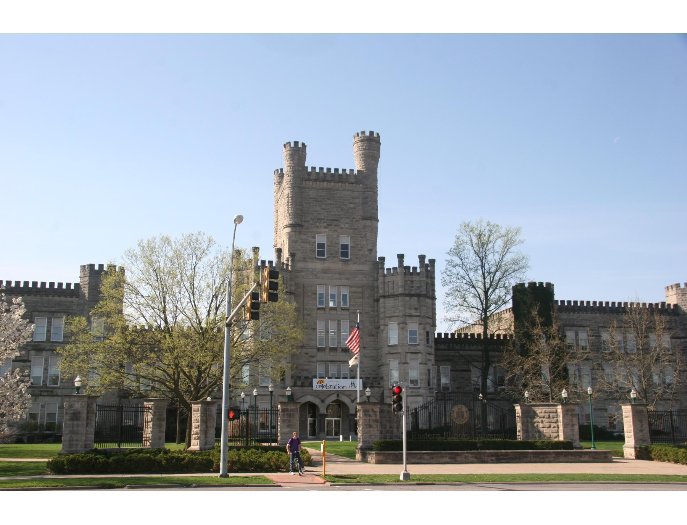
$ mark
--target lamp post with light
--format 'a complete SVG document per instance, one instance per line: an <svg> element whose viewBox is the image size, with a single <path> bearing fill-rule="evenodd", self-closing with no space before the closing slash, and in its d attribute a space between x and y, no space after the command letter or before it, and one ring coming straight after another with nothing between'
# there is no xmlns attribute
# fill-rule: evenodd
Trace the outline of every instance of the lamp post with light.
<svg viewBox="0 0 687 525"><path fill-rule="evenodd" d="M232 297L232 287L233 265L235 245L235 239L237 227L243 220L243 216L239 214L234 217L233 224L234 224L229 266L229 274L227 282L226 305L226 317L223 360L223 380L221 444L220 459L220 470L219 477L228 477L228 408L230 393L230 358L231 336L231 325L229 321L231 313Z"/></svg>
<svg viewBox="0 0 687 525"><path fill-rule="evenodd" d="M587 390L589 403L590 417L590 422L591 444L591 449L595 449L594 432L593 408L592 401L593 388L590 385Z"/></svg>
<svg viewBox="0 0 687 525"><path fill-rule="evenodd" d="M292 392L290 386L287 386L286 391L287 402L291 402L293 400L292 397Z"/></svg>
<svg viewBox="0 0 687 525"><path fill-rule="evenodd" d="M568 393L566 389L564 388L561 393L562 403L565 404L567 403L568 397Z"/></svg>
<svg viewBox="0 0 687 525"><path fill-rule="evenodd" d="M630 393L631 403L631 404L635 404L636 402L637 396L637 392L634 387L633 387Z"/></svg>
<svg viewBox="0 0 687 525"><path fill-rule="evenodd" d="M241 407L243 413L245 410L245 392L242 391L240 395L241 399Z"/></svg>
<svg viewBox="0 0 687 525"><path fill-rule="evenodd" d="M528 402L529 404L529 394L528 390L525 390L524 395L526 405Z"/></svg>
<svg viewBox="0 0 687 525"><path fill-rule="evenodd" d="M270 408L269 417L269 432L271 443L273 440L273 432L272 428L273 422L273 415L272 417L273 411L273 385L271 382L268 387L269 395L269 410Z"/></svg>
<svg viewBox="0 0 687 525"><path fill-rule="evenodd" d="M74 380L75 392L76 394L80 394L80 390L82 385L82 381L79 374L78 374Z"/></svg>
<svg viewBox="0 0 687 525"><path fill-rule="evenodd" d="M366 397L366 402L369 403L370 401L371 393L371 389L368 387L367 387L364 392Z"/></svg>

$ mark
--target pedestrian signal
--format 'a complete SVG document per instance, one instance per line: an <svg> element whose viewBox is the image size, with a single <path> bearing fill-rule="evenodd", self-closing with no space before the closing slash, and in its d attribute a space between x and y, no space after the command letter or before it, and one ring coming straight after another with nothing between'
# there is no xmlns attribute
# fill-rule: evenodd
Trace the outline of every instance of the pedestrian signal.
<svg viewBox="0 0 687 525"><path fill-rule="evenodd" d="M239 419L240 415L240 409L237 407L229 407L228 412L228 419L229 421L233 421Z"/></svg>

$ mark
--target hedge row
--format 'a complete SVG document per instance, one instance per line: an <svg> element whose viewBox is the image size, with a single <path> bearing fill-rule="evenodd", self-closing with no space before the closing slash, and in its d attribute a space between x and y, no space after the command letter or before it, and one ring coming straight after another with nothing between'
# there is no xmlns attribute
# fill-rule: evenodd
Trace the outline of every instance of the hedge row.
<svg viewBox="0 0 687 525"><path fill-rule="evenodd" d="M640 447L636 458L641 459L666 462L670 462L680 464L687 464L687 446L667 445L652 445L644 447Z"/></svg>
<svg viewBox="0 0 687 525"><path fill-rule="evenodd" d="M573 444L568 441L557 441L535 440L531 441L490 439L475 440L467 439L451 439L447 440L407 440L407 451L462 451L485 450L573 450ZM373 443L373 451L402 451L402 440L381 440Z"/></svg>
<svg viewBox="0 0 687 525"><path fill-rule="evenodd" d="M198 473L219 472L220 458L220 450L218 445L214 450L197 452L181 451L172 451L165 449L92 450L85 453L60 455L48 461L47 467L53 474L107 474L114 473L125 474L148 473ZM239 449L231 448L228 454L228 471L233 472L270 472L287 471L289 467L289 456L282 447L248 447ZM301 456L305 465L310 465L312 460L307 451L303 450Z"/></svg>

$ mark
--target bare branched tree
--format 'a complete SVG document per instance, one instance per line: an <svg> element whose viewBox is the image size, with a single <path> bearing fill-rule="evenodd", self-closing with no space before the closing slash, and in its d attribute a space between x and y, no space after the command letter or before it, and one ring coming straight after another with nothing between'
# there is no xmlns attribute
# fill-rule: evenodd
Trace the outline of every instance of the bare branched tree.
<svg viewBox="0 0 687 525"><path fill-rule="evenodd" d="M460 227L448 255L446 266L442 274L442 285L446 287L446 305L450 321L453 325L464 324L474 324L480 326L483 339L480 389L486 393L491 359L487 338L490 331L490 316L508 304L512 295L512 286L516 283L524 280L528 265L528 258L517 250L522 243L520 228L506 227L482 220L474 222L464 222Z"/></svg>

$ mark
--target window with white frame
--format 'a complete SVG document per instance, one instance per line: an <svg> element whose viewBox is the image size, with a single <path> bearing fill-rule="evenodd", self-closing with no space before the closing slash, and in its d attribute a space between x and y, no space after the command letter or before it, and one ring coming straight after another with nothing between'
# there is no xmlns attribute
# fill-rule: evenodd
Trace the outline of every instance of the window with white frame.
<svg viewBox="0 0 687 525"><path fill-rule="evenodd" d="M663 334L661 338L661 343L663 348L669 352L671 352L672 351L670 335L666 334Z"/></svg>
<svg viewBox="0 0 687 525"><path fill-rule="evenodd" d="M616 332L615 336L616 342L615 340L616 347L618 351L624 351L624 338L622 333L618 332Z"/></svg>
<svg viewBox="0 0 687 525"><path fill-rule="evenodd" d="M326 305L325 298L326 290L326 286L324 285L317 285L317 307L320 308L324 308Z"/></svg>
<svg viewBox="0 0 687 525"><path fill-rule="evenodd" d="M340 368L340 378L343 379L349 379L349 367L347 363L341 363Z"/></svg>
<svg viewBox="0 0 687 525"><path fill-rule="evenodd" d="M329 378L335 379L339 378L339 363L329 363Z"/></svg>
<svg viewBox="0 0 687 525"><path fill-rule="evenodd" d="M577 331L577 345L579 350L584 351L588 351L588 332L585 328Z"/></svg>
<svg viewBox="0 0 687 525"><path fill-rule="evenodd" d="M342 320L340 321L341 325L341 329L340 346L342 349L346 349L346 342L348 338L349 334L349 320Z"/></svg>
<svg viewBox="0 0 687 525"><path fill-rule="evenodd" d="M337 306L337 287L335 286L330 285L329 288L329 307L332 308L336 308Z"/></svg>
<svg viewBox="0 0 687 525"><path fill-rule="evenodd" d="M337 341L338 343L337 330L337 320L329 320L329 342L328 346L331 348L337 348L338 346Z"/></svg>
<svg viewBox="0 0 687 525"><path fill-rule="evenodd" d="M340 304L341 308L348 308L349 306L349 287L347 286L341 286L340 289Z"/></svg>
<svg viewBox="0 0 687 525"><path fill-rule="evenodd" d="M267 387L271 382L271 366L265 365L260 365L258 371L259 369L258 380L258 386L262 386Z"/></svg>
<svg viewBox="0 0 687 525"><path fill-rule="evenodd" d="M398 324L394 322L390 322L388 326L388 345L398 345Z"/></svg>
<svg viewBox="0 0 687 525"><path fill-rule="evenodd" d="M45 417L44 421L46 430L55 430L57 423L57 416L58 404L55 402L49 402L45 404Z"/></svg>
<svg viewBox="0 0 687 525"><path fill-rule="evenodd" d="M48 360L48 375L47 382L48 386L59 386L60 382L60 373L59 369L60 357L61 356L51 355Z"/></svg>
<svg viewBox="0 0 687 525"><path fill-rule="evenodd" d="M450 366L440 366L440 389L442 392L446 392L450 391Z"/></svg>
<svg viewBox="0 0 687 525"><path fill-rule="evenodd" d="M409 359L409 385L412 387L419 387L420 383L419 378L419 374L420 366L419 359Z"/></svg>
<svg viewBox="0 0 687 525"><path fill-rule="evenodd" d="M34 328L33 341L46 341L47 321L47 317L34 317Z"/></svg>
<svg viewBox="0 0 687 525"><path fill-rule="evenodd" d="M408 323L408 344L411 345L417 345L418 343L418 323Z"/></svg>
<svg viewBox="0 0 687 525"><path fill-rule="evenodd" d="M325 320L317 320L317 347L322 348L326 347L326 331Z"/></svg>
<svg viewBox="0 0 687 525"><path fill-rule="evenodd" d="M428 367L427 370L427 380L428 378L427 384L428 388L432 389L435 387L434 382L434 367Z"/></svg>
<svg viewBox="0 0 687 525"><path fill-rule="evenodd" d="M588 330L585 328L569 328L565 330L565 335L566 345L567 349L571 351L575 349L582 351L588 350Z"/></svg>
<svg viewBox="0 0 687 525"><path fill-rule="evenodd" d="M33 356L31 359L31 381L34 386L39 386L43 384L44 362L44 356Z"/></svg>
<svg viewBox="0 0 687 525"><path fill-rule="evenodd" d="M38 425L40 420L41 404L37 402L32 402L27 415L27 420L32 423Z"/></svg>
<svg viewBox="0 0 687 525"><path fill-rule="evenodd" d="M326 234L316 234L316 258L326 258Z"/></svg>
<svg viewBox="0 0 687 525"><path fill-rule="evenodd" d="M245 363L242 367L241 372L242 384L245 386L250 384L250 365Z"/></svg>
<svg viewBox="0 0 687 525"><path fill-rule="evenodd" d="M340 259L350 259L350 236L340 236Z"/></svg>
<svg viewBox="0 0 687 525"><path fill-rule="evenodd" d="M400 378L399 377L399 361L396 359L389 359L389 383L391 387L395 383L399 382Z"/></svg>
<svg viewBox="0 0 687 525"><path fill-rule="evenodd" d="M59 342L63 342L64 322L64 317L52 317L51 336L51 341Z"/></svg>
<svg viewBox="0 0 687 525"><path fill-rule="evenodd" d="M102 340L105 334L104 323L104 318L91 318L91 333L93 337L97 340Z"/></svg>
<svg viewBox="0 0 687 525"><path fill-rule="evenodd" d="M326 378L326 363L322 362L317 362L317 378Z"/></svg>
<svg viewBox="0 0 687 525"><path fill-rule="evenodd" d="M571 329L565 329L565 334L566 348L571 351L574 349L575 345L575 330Z"/></svg>
<svg viewBox="0 0 687 525"><path fill-rule="evenodd" d="M608 329L601 329L600 332L601 346L601 350L604 352L610 351L610 333Z"/></svg>
<svg viewBox="0 0 687 525"><path fill-rule="evenodd" d="M2 377L6 374L12 370L12 357L0 362L0 377Z"/></svg>

